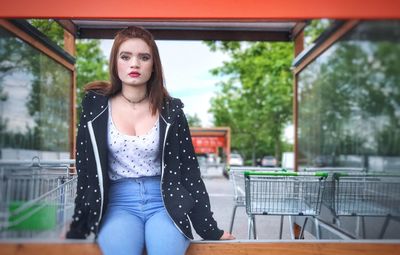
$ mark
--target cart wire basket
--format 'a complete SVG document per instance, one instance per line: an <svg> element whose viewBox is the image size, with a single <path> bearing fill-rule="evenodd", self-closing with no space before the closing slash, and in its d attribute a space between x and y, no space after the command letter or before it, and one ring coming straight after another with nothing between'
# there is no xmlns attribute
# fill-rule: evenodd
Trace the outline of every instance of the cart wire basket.
<svg viewBox="0 0 400 255"><path fill-rule="evenodd" d="M233 207L229 232L233 234L233 229L236 212L238 207L245 207L245 183L244 172L247 171L282 171L282 168L264 167L233 166L229 168L229 178L233 188L234 199L233 200Z"/></svg>
<svg viewBox="0 0 400 255"><path fill-rule="evenodd" d="M339 225L340 225L339 216L356 216L361 217L363 224L364 222L364 217L369 216L386 217L378 238L383 238L390 219L399 219L400 213L400 175L390 175L369 173L361 174L334 173L333 177L334 187L334 194L333 207ZM363 230L365 229L364 223Z"/></svg>
<svg viewBox="0 0 400 255"><path fill-rule="evenodd" d="M333 176L338 173L351 174L356 175L363 174L367 173L365 168L347 167L322 167L314 168L309 167L301 169L302 172L312 173L319 172L323 172L328 173L328 178L326 179L322 200L322 204L325 205L334 215L334 204L335 188L335 184Z"/></svg>
<svg viewBox="0 0 400 255"><path fill-rule="evenodd" d="M32 161L30 164L25 161L0 161L0 239L19 238L58 238L64 230L66 224L72 216L74 205L74 201L76 190L77 178L73 170L73 161L69 160L62 161L50 161L46 162Z"/></svg>
<svg viewBox="0 0 400 255"><path fill-rule="evenodd" d="M309 173L289 172L262 172L244 171L245 183L245 194L246 212L248 215L248 235L250 240L252 234L256 239L255 219L255 215L281 215L280 235L282 239L283 216L289 216L289 225L291 237L294 240L294 234L291 216L313 216L316 228L316 237L319 238L318 221L315 216L319 215L321 206L322 196L326 179L328 174L324 172ZM300 236L302 237L305 225L303 225Z"/></svg>

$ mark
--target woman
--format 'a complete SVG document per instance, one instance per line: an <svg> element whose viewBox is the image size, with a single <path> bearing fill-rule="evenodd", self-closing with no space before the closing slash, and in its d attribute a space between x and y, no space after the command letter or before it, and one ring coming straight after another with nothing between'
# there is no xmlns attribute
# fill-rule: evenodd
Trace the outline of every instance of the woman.
<svg viewBox="0 0 400 255"><path fill-rule="evenodd" d="M93 82L86 87L87 92L82 103L82 110L77 138L76 164L78 175L78 184L74 215L67 238L84 238L93 231L104 254L141 254L145 246L148 254L184 254L192 238L190 221L201 238L212 240L222 240L235 239L232 235L219 229L210 209L209 198L200 175L199 166L195 155L187 122L181 101L170 97L164 85L161 63L157 47L151 34L142 28L136 27L129 27L117 33L110 55L110 72L111 84L104 82Z"/></svg>

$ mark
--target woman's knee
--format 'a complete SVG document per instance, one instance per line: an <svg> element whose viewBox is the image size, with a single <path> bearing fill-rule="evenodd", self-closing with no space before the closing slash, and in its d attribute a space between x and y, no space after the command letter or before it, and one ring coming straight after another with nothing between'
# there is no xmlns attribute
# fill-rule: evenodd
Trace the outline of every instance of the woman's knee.
<svg viewBox="0 0 400 255"><path fill-rule="evenodd" d="M145 227L146 248L149 255L157 255L161 254L165 255L172 254L176 255L180 254L184 254L190 243L190 239L187 238L175 225L167 214L165 210L164 210L157 213L147 220Z"/></svg>
<svg viewBox="0 0 400 255"><path fill-rule="evenodd" d="M110 217L107 217L101 229L97 240L103 254L130 254L128 255L137 254L141 254L144 247L144 224L142 220L135 216L119 214L115 214Z"/></svg>

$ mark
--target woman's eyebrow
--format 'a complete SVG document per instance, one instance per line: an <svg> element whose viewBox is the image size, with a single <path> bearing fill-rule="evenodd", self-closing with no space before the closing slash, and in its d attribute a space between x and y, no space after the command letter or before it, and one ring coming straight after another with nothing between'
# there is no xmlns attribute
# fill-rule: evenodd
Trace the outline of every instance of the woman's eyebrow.
<svg viewBox="0 0 400 255"><path fill-rule="evenodd" d="M126 54L132 55L132 53L128 51L123 51L119 53L119 55Z"/></svg>
<svg viewBox="0 0 400 255"><path fill-rule="evenodd" d="M141 55L144 56L142 55L151 56L151 54L146 52L142 53L137 54L139 55Z"/></svg>
<svg viewBox="0 0 400 255"><path fill-rule="evenodd" d="M128 51L123 51L119 53L119 55L126 54L133 55L133 53ZM138 53L138 55L146 55L151 56L151 54L146 52L142 52L144 53Z"/></svg>

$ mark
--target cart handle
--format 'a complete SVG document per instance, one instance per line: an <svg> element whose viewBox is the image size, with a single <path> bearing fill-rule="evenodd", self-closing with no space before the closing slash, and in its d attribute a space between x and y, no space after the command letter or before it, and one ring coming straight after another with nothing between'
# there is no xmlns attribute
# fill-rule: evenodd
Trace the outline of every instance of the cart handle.
<svg viewBox="0 0 400 255"><path fill-rule="evenodd" d="M309 176L328 177L328 173L324 172L316 172L309 173L300 172L302 173L297 172L293 172L275 171L268 171L270 172L262 171L245 171L244 173L245 177L252 175L271 176Z"/></svg>
<svg viewBox="0 0 400 255"><path fill-rule="evenodd" d="M358 173L360 174L352 173L340 172L337 172L333 173L333 178L337 180L342 177L361 177L365 178L370 177L377 177L375 178L382 177L387 177L400 178L400 175L391 174L383 173Z"/></svg>

